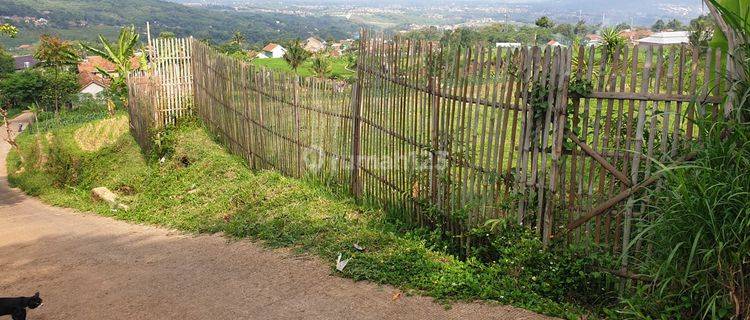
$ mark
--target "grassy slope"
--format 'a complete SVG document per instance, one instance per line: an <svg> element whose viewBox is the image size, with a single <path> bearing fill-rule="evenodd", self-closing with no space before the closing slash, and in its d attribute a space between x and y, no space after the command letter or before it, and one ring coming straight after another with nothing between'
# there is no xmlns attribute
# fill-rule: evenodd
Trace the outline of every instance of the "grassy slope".
<svg viewBox="0 0 750 320"><path fill-rule="evenodd" d="M330 77L341 79L349 78L354 76L354 72L350 70L346 69L347 62L345 58L330 58L331 68ZM270 69L287 71L291 72L289 65L285 62L283 58L269 58L267 59L255 59L251 62L256 65L266 67ZM314 75L312 68L312 62L309 58L298 70L299 74L304 77L308 77Z"/></svg>
<svg viewBox="0 0 750 320"><path fill-rule="evenodd" d="M555 302L562 297L549 288L562 285L546 282L561 266L552 257L535 254L543 251L535 240L522 233L519 242L530 249L514 256L511 250L505 258L489 264L472 259L464 262L429 245L421 236L402 232L379 210L356 205L349 198L337 196L311 182L289 179L275 172L254 172L248 169L242 159L230 155L196 123L184 125L170 133L167 140L175 141L172 155L161 164L144 160L133 138L122 129L114 133L101 127L119 127L96 120L87 124L81 121L61 121L68 124L37 135L25 134L18 138L26 161L21 172L18 154L11 153L8 163L11 183L51 204L90 211L124 220L154 224L192 232L223 232L229 236L261 239L270 246L292 246L316 254L333 265L338 252L352 259L342 275L358 280L370 280L424 293L445 301L482 299L510 304L549 314L574 318L584 310L572 304ZM121 195L132 210L124 212L93 201L89 193L92 187L105 186ZM81 136L88 134L102 135L107 142L97 151L83 152L78 141L95 141ZM354 242L366 248L363 253L353 249ZM539 264L553 268L541 273L537 268ZM512 243L508 238L499 238L503 242ZM127 121L122 114L119 121Z"/></svg>

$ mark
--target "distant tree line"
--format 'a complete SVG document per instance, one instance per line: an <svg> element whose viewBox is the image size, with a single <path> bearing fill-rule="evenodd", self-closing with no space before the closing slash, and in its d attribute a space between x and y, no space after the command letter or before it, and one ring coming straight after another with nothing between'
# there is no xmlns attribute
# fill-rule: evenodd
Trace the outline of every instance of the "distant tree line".
<svg viewBox="0 0 750 320"><path fill-rule="evenodd" d="M620 32L634 27L626 23L620 23L610 27L604 27L600 24L588 24L582 20L575 23L556 23L547 16L542 16L535 21L534 25L520 25L499 23L475 28L460 28L453 30L444 30L433 27L412 31L405 33L405 37L417 40L439 41L443 44L448 44L466 46L475 45L481 43L487 45L501 42L543 45L553 39L567 45L579 43L589 34L606 35L610 43L624 43L624 39L615 39ZM650 29L655 32L670 30L677 31L691 31L690 43L696 46L703 47L707 46L714 33L715 25L711 17L705 15L696 18L685 24L675 18L668 21L658 20Z"/></svg>

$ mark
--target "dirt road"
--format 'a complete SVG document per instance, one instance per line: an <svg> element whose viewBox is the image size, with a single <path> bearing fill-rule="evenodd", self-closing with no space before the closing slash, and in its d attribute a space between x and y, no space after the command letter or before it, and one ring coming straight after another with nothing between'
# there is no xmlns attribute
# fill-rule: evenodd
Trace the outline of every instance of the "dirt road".
<svg viewBox="0 0 750 320"><path fill-rule="evenodd" d="M47 206L8 187L5 160L9 146L3 141L0 145L0 296L30 295L39 290L45 303L42 308L30 311L29 319L343 319L542 319L542 317L521 309L483 304L456 304L448 311L427 297L403 297L393 300L396 289L362 282L358 283L331 275L328 267L319 260L308 256L296 256L286 251L270 251L250 241L230 242L218 235L195 236L169 230L127 223L95 215Z"/></svg>

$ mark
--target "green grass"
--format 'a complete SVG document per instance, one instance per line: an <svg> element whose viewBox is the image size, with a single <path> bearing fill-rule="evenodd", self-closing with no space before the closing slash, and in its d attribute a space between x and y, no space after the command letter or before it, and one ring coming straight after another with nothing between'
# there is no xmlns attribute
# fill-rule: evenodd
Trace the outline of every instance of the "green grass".
<svg viewBox="0 0 750 320"><path fill-rule="evenodd" d="M43 129L37 134L25 133L19 137L24 163L14 151L9 157L10 182L47 203L89 211L123 220L158 225L196 233L222 232L231 237L260 239L270 247L292 247L318 256L332 267L332 272L350 278L397 286L407 292L429 295L443 302L483 300L509 304L542 313L569 318L595 313L610 302L611 293L604 287L609 278L595 267L603 262L584 252L567 249L544 250L540 240L530 231L510 223L498 223L499 228L476 230L474 236L487 245L463 262L448 252L439 232L408 229L380 209L356 204L351 198L335 193L313 181L291 179L272 171L253 172L240 157L231 156L198 122L191 121L169 130L163 140L170 146L157 148L166 154L163 162L157 161L162 155L143 155L132 137L126 132L105 135L110 138L99 150L84 152L78 144L81 134L99 132L97 124L104 125L100 116L86 122L87 116L73 112L63 114L60 119L47 119L37 127ZM101 186L108 187L119 195L131 210L123 211L91 200L90 189ZM338 253L351 260L342 274L333 270ZM355 243L366 249L360 252L353 247ZM44 125L53 121L58 125Z"/></svg>
<svg viewBox="0 0 750 320"><path fill-rule="evenodd" d="M354 76L355 72L346 68L347 64L348 63L344 57L338 58L330 58L331 70L329 77L340 79L347 79ZM292 72L291 67L285 62L283 58L269 58L267 59L255 59L251 62L255 65L262 66L274 70L278 70ZM308 59L297 71L300 76L309 77L314 75L312 68L312 60Z"/></svg>

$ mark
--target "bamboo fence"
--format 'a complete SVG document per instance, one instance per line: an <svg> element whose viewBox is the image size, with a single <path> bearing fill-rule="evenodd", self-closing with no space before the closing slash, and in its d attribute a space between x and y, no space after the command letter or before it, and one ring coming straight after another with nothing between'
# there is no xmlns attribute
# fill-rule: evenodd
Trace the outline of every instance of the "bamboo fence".
<svg viewBox="0 0 750 320"><path fill-rule="evenodd" d="M154 106L159 112L158 122L164 125L174 124L177 119L190 114L193 104L192 98L193 94L193 80L191 62L192 38L160 38L150 41L150 63L151 69L147 72L158 84L160 90L154 90L155 100Z"/></svg>
<svg viewBox="0 0 750 320"><path fill-rule="evenodd" d="M303 79L294 75L272 72L220 54L202 44L196 42L193 49L195 54L193 59L196 114L206 122L211 130L223 139L232 151L243 156L256 169L275 169L293 177L314 176L331 181L348 181L350 172L350 139L352 133L351 100L352 91L351 86L343 82L313 78Z"/></svg>
<svg viewBox="0 0 750 320"><path fill-rule="evenodd" d="M136 76L131 75L128 79L127 86L128 84L129 105L128 109L130 122L130 129L131 133L144 151L148 152L152 146L152 134L161 126L158 124L159 114L158 109L153 108L157 104L155 92L160 89L159 85L153 81L153 78Z"/></svg>
<svg viewBox="0 0 750 320"><path fill-rule="evenodd" d="M725 89L726 54L716 50L700 50L687 47L623 47L608 53L605 48L583 47L462 48L362 33L358 55L356 81L353 85L332 80L300 77L257 67L220 54L197 41L177 42L172 52L186 52L190 59L163 59L158 73L179 75L160 85L171 104L155 104L156 114L169 114L154 121L168 123L192 110L237 154L242 156L256 169L275 169L294 177L314 177L349 190L357 199L379 204L417 225L437 228L456 239L467 251L471 246L467 231L491 219L510 218L537 231L546 242L556 239L572 242L594 242L608 245L617 253L641 246L630 241L649 199L640 190L659 183L659 163L683 161L699 135L694 120L704 116L718 116ZM184 70L185 61L190 61L191 70ZM136 90L130 96L149 94ZM184 94L190 86L194 95Z"/></svg>

